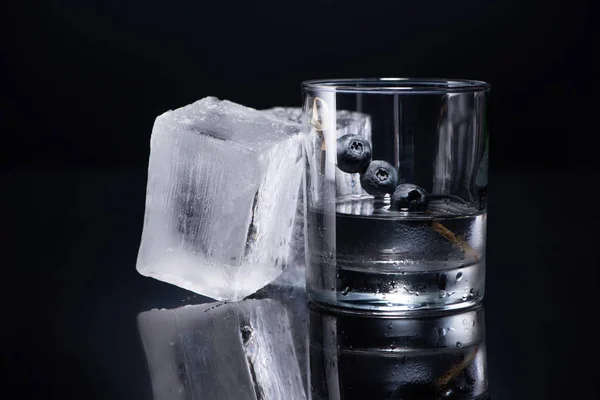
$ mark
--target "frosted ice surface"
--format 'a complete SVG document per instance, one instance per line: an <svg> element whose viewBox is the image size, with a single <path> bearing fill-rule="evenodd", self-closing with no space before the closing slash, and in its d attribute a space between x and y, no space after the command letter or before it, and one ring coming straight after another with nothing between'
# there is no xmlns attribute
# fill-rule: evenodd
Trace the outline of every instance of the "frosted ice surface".
<svg viewBox="0 0 600 400"><path fill-rule="evenodd" d="M290 253L298 252L291 244L298 218L299 190L304 167L301 154L300 123L276 112L260 111L227 101L207 97L187 106L160 115L156 120L152 132L144 226L137 264L140 273L219 300L241 300L277 277L290 259Z"/></svg>
<svg viewBox="0 0 600 400"><path fill-rule="evenodd" d="M265 110L265 111L270 114L278 118L299 124L301 125L303 122L303 116L302 109L298 107L276 107Z"/></svg>
<svg viewBox="0 0 600 400"><path fill-rule="evenodd" d="M301 108L279 107L259 111L234 103L207 97L187 106L165 113L157 118L152 132L144 226L137 264L140 273L219 300L239 300L248 296L278 277L286 266L293 266L303 275L304 249L301 180L305 166L301 154L301 133L303 117ZM369 115L346 111L337 111L336 137L348 134L356 134L371 140L371 124ZM362 194L358 174L340 173L337 177L338 192L342 195Z"/></svg>
<svg viewBox="0 0 600 400"><path fill-rule="evenodd" d="M154 400L185 400L224 399L257 400L306 399L286 311L280 302L266 299L262 300L247 300L236 303L215 303L193 306L187 306L172 310L153 310L141 313L138 317L138 325L151 376Z"/></svg>

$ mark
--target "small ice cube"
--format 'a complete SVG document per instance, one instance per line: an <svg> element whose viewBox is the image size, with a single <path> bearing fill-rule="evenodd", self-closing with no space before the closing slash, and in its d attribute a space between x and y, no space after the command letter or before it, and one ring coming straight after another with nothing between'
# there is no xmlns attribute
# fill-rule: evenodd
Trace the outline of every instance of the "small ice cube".
<svg viewBox="0 0 600 400"><path fill-rule="evenodd" d="M192 306L187 306L172 310L152 310L138 314L138 325L151 376L154 400L214 399L269 400L302 400L307 398L303 385L290 330L286 309L277 301L265 299L261 300L247 300L236 303L214 303Z"/></svg>
<svg viewBox="0 0 600 400"><path fill-rule="evenodd" d="M300 123L276 112L260 111L227 101L207 97L192 104L160 115L155 122L151 139L145 219L136 269L143 275L152 277L218 300L239 300L253 293L277 277L288 262L291 253L296 251L291 244L298 220L299 191L304 167L301 150Z"/></svg>

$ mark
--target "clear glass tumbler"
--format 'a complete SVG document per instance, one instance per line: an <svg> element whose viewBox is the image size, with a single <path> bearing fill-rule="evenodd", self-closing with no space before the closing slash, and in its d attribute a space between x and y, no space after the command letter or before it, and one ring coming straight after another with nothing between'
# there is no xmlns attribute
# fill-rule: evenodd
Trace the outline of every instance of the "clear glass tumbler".
<svg viewBox="0 0 600 400"><path fill-rule="evenodd" d="M390 78L386 79L351 79L306 81L302 85L305 128L305 149L306 171L305 179L307 290L310 300L341 307L400 312L427 309L458 309L476 304L484 297L486 224L486 201L488 154L488 133L486 115L486 99L490 86L482 81L430 79Z"/></svg>

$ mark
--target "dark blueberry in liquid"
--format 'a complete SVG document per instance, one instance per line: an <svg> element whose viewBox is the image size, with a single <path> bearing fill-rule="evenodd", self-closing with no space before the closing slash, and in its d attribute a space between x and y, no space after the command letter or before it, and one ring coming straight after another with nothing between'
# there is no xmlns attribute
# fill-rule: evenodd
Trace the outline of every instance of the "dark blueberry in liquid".
<svg viewBox="0 0 600 400"><path fill-rule="evenodd" d="M382 196L388 193L393 193L398 181L398 175L396 169L386 161L376 160L369 164L365 172L361 174L360 181L362 188L368 193L374 196Z"/></svg>
<svg viewBox="0 0 600 400"><path fill-rule="evenodd" d="M337 166L341 171L349 173L357 173L365 170L371 161L371 147L367 140L359 136L349 134L340 137L337 141Z"/></svg>
<svg viewBox="0 0 600 400"><path fill-rule="evenodd" d="M399 184L392 195L391 204L391 208L395 210L422 211L426 209L428 201L428 196L426 191L422 188L416 185L408 183Z"/></svg>

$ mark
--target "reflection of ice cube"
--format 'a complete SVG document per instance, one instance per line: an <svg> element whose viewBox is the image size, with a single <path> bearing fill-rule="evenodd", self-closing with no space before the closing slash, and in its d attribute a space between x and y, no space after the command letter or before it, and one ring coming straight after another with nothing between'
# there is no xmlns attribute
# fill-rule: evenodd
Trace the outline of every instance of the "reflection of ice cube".
<svg viewBox="0 0 600 400"><path fill-rule="evenodd" d="M145 220L137 266L139 272L213 298L223 300L239 300L254 292L278 276L289 259L291 241L297 214L298 196L303 168L299 136L300 124L288 118L209 97L174 111L167 112L157 118L152 133L149 165Z"/></svg>
<svg viewBox="0 0 600 400"><path fill-rule="evenodd" d="M470 199L471 183L475 176L477 167L476 163L478 158L477 149L479 145L474 138L478 136L482 128L481 123L478 119L477 110L482 108L483 97L479 94L467 93L454 93L445 96L438 128L436 154L434 164L433 194L454 194L466 199Z"/></svg>
<svg viewBox="0 0 600 400"><path fill-rule="evenodd" d="M457 124L464 122L472 118L475 112L476 100L476 94L472 93L453 93L447 95L445 100L447 109L446 112L446 116L450 123Z"/></svg>
<svg viewBox="0 0 600 400"><path fill-rule="evenodd" d="M307 300L305 288L306 284L304 265L298 264L292 264L277 279L266 286L253 295L252 298L265 298L277 300L286 307L299 366L305 388L308 384L308 348L307 325Z"/></svg>
<svg viewBox="0 0 600 400"><path fill-rule="evenodd" d="M279 302L270 300L247 300L239 303L214 303L203 305L182 307L174 310L153 310L141 313L138 317L138 324L151 375L154 396L154 400L203 399L293 400L306 398L297 362L286 311Z"/></svg>

